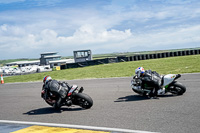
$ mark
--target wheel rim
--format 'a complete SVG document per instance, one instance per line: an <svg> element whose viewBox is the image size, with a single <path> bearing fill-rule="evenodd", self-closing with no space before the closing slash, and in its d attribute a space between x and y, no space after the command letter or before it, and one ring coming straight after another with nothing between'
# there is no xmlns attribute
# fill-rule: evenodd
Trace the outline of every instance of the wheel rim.
<svg viewBox="0 0 200 133"><path fill-rule="evenodd" d="M182 90L180 87L174 86L171 91L172 94L174 94L178 95Z"/></svg>
<svg viewBox="0 0 200 133"><path fill-rule="evenodd" d="M82 99L82 107L87 107L89 105L88 101L87 101L84 99Z"/></svg>
<svg viewBox="0 0 200 133"><path fill-rule="evenodd" d="M88 96L83 94L83 93L79 93L78 92L77 97L74 98L73 103L74 104L86 109L89 109L93 104L92 99Z"/></svg>

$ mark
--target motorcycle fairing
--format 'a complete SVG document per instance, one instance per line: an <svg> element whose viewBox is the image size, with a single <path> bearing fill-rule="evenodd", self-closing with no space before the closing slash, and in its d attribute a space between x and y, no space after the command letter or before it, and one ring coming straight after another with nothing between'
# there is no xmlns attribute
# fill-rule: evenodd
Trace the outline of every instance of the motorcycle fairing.
<svg viewBox="0 0 200 133"><path fill-rule="evenodd" d="M79 87L77 85L73 85L68 93L68 96L72 95L72 93Z"/></svg>
<svg viewBox="0 0 200 133"><path fill-rule="evenodd" d="M167 86L168 85L172 82L173 82L176 77L176 74L167 74L169 75L165 75L163 80L165 80L163 82L163 86Z"/></svg>

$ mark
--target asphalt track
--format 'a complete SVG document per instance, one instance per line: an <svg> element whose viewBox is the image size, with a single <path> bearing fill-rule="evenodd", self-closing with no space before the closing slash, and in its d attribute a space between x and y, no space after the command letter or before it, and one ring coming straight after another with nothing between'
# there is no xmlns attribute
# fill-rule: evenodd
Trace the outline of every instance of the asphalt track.
<svg viewBox="0 0 200 133"><path fill-rule="evenodd" d="M50 123L74 125L79 125L93 127L101 127L117 129L126 129L132 131L156 132L169 133L199 133L200 131L200 80L200 73L196 74L183 74L181 78L177 80L186 86L187 90L185 94L181 96L176 96L170 95L163 96L158 99L147 99L138 95L131 90L130 85L131 77L123 78L94 79L82 80L76 80L66 81L70 84L76 84L85 88L84 92L92 97L94 104L91 109L85 110L77 106L69 107L62 107L60 111L57 111L48 106L40 97L42 82L4 84L0 84L0 120L31 122ZM4 123L0 123L0 132L2 131L1 128Z"/></svg>

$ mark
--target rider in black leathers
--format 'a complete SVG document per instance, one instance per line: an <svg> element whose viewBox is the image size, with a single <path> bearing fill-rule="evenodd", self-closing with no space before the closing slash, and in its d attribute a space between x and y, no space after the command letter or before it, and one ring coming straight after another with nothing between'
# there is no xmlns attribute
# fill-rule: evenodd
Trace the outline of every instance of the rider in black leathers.
<svg viewBox="0 0 200 133"><path fill-rule="evenodd" d="M151 91L148 96L150 97L148 98L152 98L152 97L156 99L157 99L157 94L159 89L161 89L163 91L161 87L161 76L155 71L147 70L145 71L143 67L138 67L135 71L135 72L137 75L142 81L142 86L140 87L145 88L145 85L152 86L155 88L152 90Z"/></svg>
<svg viewBox="0 0 200 133"><path fill-rule="evenodd" d="M65 98L69 89L69 85L65 82L60 82L56 80L51 80L53 79L49 76L45 76L43 80L44 84L43 85L43 89L45 89L47 93L49 91L58 98L54 104L53 105L54 108L60 108L62 106L62 102ZM47 98L46 95L41 96L45 99Z"/></svg>

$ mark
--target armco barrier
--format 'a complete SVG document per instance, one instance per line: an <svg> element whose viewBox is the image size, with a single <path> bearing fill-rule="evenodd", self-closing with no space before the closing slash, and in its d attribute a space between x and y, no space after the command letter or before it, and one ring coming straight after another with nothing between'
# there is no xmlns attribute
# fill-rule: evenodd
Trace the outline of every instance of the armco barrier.
<svg viewBox="0 0 200 133"><path fill-rule="evenodd" d="M61 69L75 68L80 67L90 66L95 65L104 64L120 62L133 61L145 60L152 59L164 58L171 57L182 56L193 55L200 54L200 49L193 49L191 50L176 51L168 52L153 53L147 54L139 54L127 57L125 56L119 56L115 58L110 58L100 59L88 61L75 63L71 63L64 65L61 66Z"/></svg>

